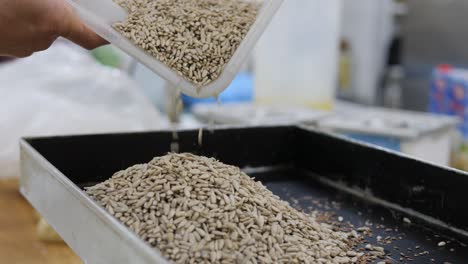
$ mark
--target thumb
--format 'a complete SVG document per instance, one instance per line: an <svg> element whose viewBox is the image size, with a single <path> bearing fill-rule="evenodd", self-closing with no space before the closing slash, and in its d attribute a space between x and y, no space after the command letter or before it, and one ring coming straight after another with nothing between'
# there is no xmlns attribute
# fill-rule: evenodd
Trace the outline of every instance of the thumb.
<svg viewBox="0 0 468 264"><path fill-rule="evenodd" d="M72 8L67 8L69 12L68 13L66 27L63 32L62 36L79 45L87 49L93 49L106 44L108 42L99 36L85 25L81 20L71 9Z"/></svg>

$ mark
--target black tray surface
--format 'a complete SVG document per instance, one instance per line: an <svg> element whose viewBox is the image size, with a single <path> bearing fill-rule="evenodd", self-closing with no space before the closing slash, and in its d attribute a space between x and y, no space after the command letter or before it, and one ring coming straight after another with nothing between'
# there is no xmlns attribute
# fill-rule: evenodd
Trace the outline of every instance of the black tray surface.
<svg viewBox="0 0 468 264"><path fill-rule="evenodd" d="M178 138L180 152L188 152L217 158L225 163L245 168L250 175L261 181L272 191L295 206L307 212L313 210L325 212L334 220L343 218L342 225L350 223L357 227L368 226L372 231L372 237L367 238L369 242L376 244L377 236L396 239L384 247L396 263L468 263L467 233L468 229L468 201L467 197L468 176L462 172L434 165L336 136L292 126L277 127L224 128L204 132L202 146L198 145L198 131L179 131ZM75 184L82 187L106 180L115 172L135 164L148 162L154 157L170 153L173 136L171 131L113 134L38 138L25 139L28 143ZM365 190L380 199L440 221L453 228L408 216L405 210L397 210L367 201L324 184L320 179L326 179L357 190ZM444 247L437 246L440 241L447 242ZM417 257L413 256L424 251L429 253Z"/></svg>

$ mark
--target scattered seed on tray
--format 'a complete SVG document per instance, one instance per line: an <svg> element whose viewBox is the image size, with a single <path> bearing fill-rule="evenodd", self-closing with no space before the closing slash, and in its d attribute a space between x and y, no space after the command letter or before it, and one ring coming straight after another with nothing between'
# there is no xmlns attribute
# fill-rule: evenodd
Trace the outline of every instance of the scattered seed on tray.
<svg viewBox="0 0 468 264"><path fill-rule="evenodd" d="M446 244L446 242L444 241L442 241L437 244L439 247L444 247Z"/></svg>
<svg viewBox="0 0 468 264"><path fill-rule="evenodd" d="M176 263L364 263L363 258L375 259L386 256L382 247L372 247L370 253L365 255L355 249L358 238L356 232L334 231L331 225L318 222L313 214L308 215L293 208L286 202L281 200L260 183L255 181L236 167L226 165L214 159L188 154L169 154L155 159L146 164L137 165L116 173L109 180L86 189L86 193L95 200L110 213L142 238L146 242L157 249L170 260Z"/></svg>
<svg viewBox="0 0 468 264"><path fill-rule="evenodd" d="M261 3L256 0L113 0L129 12L128 16L125 21L115 23L114 28L120 33L141 48L175 71L181 76L199 87L204 86L217 79L238 48L256 19Z"/></svg>

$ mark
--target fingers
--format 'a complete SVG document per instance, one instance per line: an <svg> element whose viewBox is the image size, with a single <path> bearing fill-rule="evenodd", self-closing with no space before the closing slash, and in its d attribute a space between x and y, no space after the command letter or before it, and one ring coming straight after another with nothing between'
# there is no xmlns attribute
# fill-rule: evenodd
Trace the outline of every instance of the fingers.
<svg viewBox="0 0 468 264"><path fill-rule="evenodd" d="M106 41L91 30L87 27L75 13L70 9L69 12L69 16L67 17L68 23L62 34L62 36L79 45L87 49L93 49L103 45L107 44L107 41Z"/></svg>
<svg viewBox="0 0 468 264"><path fill-rule="evenodd" d="M33 51L21 50L19 51L14 52L10 54L8 54L16 58L25 58L30 56L34 53Z"/></svg>

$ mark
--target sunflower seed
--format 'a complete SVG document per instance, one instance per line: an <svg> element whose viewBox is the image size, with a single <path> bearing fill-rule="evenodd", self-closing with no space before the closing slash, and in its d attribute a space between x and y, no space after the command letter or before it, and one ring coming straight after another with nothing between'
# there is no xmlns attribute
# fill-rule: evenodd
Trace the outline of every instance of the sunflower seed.
<svg viewBox="0 0 468 264"><path fill-rule="evenodd" d="M187 80L199 86L206 86L218 78L227 64L230 60L255 21L262 2L258 0L113 0L128 11L129 15L124 21L118 22L113 25L116 30L135 44L171 68Z"/></svg>
<svg viewBox="0 0 468 264"><path fill-rule="evenodd" d="M363 254L353 250L353 238L358 236L356 232L346 233L332 230L330 226L318 222L313 215L307 215L295 209L277 197L260 183L256 182L238 168L224 164L214 159L185 153L181 154L171 154L153 159L148 164L136 165L114 174L109 180L86 189L86 193L150 245L159 249L166 258L176 263L358 263ZM379 257L385 254L384 249L368 245L369 255Z"/></svg>

